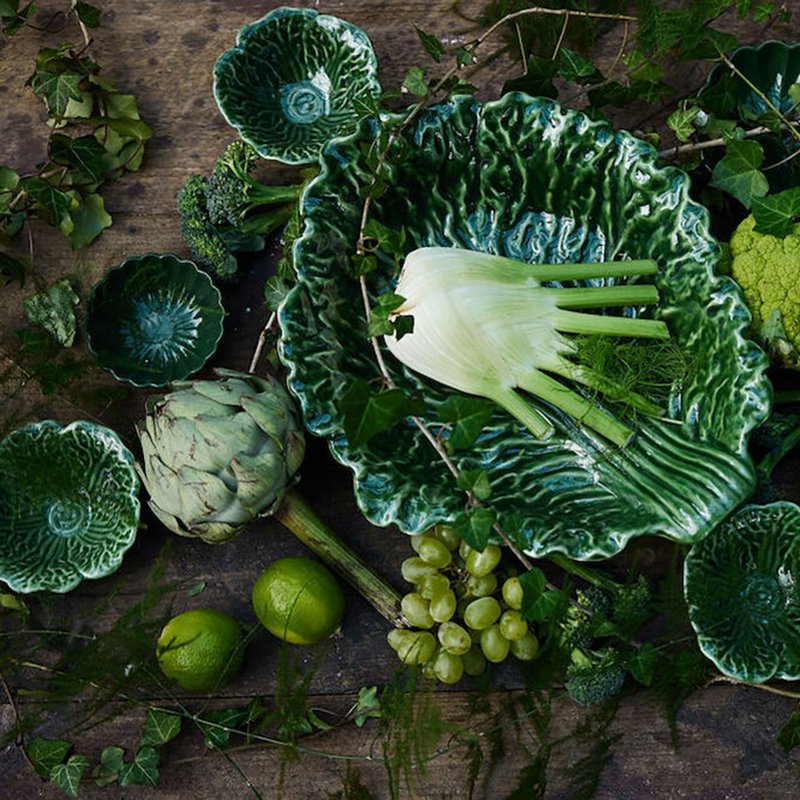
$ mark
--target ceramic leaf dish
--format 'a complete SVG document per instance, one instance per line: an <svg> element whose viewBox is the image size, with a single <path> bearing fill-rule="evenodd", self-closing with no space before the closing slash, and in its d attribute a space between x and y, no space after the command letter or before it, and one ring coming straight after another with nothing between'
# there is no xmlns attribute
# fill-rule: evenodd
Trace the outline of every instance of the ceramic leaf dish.
<svg viewBox="0 0 800 800"><path fill-rule="evenodd" d="M84 578L97 578L112 574L120 565L124 554L134 541L139 521L138 481L132 456L113 431L90 422L76 421L65 427L48 419L13 431L0 442L0 579L16 592L50 591L63 592L71 590Z"/></svg>
<svg viewBox="0 0 800 800"><path fill-rule="evenodd" d="M536 556L557 550L578 559L612 556L633 537L654 533L688 543L700 539L751 493L755 473L746 448L749 434L767 415L771 397L764 354L743 336L750 318L736 284L713 273L719 250L708 229L707 211L690 200L688 176L677 170L657 166L654 150L640 140L546 100L513 93L483 106L468 96L423 111L400 135L400 155L390 159L389 189L373 202L372 216L392 229L405 228L407 251L427 245L472 248L524 261L553 263L654 258L661 268L656 280L662 298L655 314L668 323L674 340L696 358L692 380L673 389L664 418L639 417L633 441L620 451L544 404L537 406L557 430L553 437L539 441L498 408L474 446L453 454L458 470L484 469L492 487L491 508L523 549ZM352 379L377 380L380 376L368 338L358 283L350 270L363 206L359 188L369 183L370 171L364 155L377 132L372 120L351 137L331 143L322 156L322 172L304 194L305 229L294 251L299 280L281 308L281 356L290 369L289 386L300 400L308 429L328 438L334 456L354 471L357 502L370 521L414 533L455 518L465 502L446 466L413 424L399 424L356 449L346 440L338 400ZM435 411L452 392L406 370L385 351L386 364L396 385L419 393L426 403L425 421L435 435L448 436ZM367 277L371 298L394 287L394 264L383 263Z"/></svg>

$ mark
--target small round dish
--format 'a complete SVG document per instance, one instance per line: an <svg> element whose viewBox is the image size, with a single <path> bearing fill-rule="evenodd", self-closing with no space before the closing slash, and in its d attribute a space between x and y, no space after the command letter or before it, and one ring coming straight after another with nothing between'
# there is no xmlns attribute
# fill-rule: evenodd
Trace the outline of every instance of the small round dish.
<svg viewBox="0 0 800 800"><path fill-rule="evenodd" d="M236 46L221 55L214 66L214 96L224 117L262 156L291 164L313 162L329 139L353 132L360 116L356 100L375 97L380 91L377 75L377 62L370 40L361 29L334 16L322 15L313 10L281 7L274 10L261 19L244 27L238 34Z"/></svg>
<svg viewBox="0 0 800 800"><path fill-rule="evenodd" d="M139 481L134 468L133 456L110 429L85 421L76 421L64 427L50 419L15 430L0 442L0 577L13 591L25 593L43 590L62 593L71 590L85 578L100 578L113 573L120 565L124 554L134 542L139 522Z"/></svg>
<svg viewBox="0 0 800 800"><path fill-rule="evenodd" d="M774 678L800 680L800 507L786 501L763 506L747 505L692 548L685 562L685 592L691 623L696 632L700 648L725 675L756 684Z"/></svg>
<svg viewBox="0 0 800 800"><path fill-rule="evenodd" d="M121 381L140 387L162 387L176 380L181 380L201 369L215 351L223 332L224 311L220 293L209 277L191 262L170 254L148 254L127 259L109 270L92 291L87 310L86 333L88 347L100 365Z"/></svg>

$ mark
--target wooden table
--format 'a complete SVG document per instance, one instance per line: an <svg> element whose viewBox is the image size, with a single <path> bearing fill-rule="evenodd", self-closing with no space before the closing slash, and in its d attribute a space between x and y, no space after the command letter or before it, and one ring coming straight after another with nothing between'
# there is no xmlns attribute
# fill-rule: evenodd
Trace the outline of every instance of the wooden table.
<svg viewBox="0 0 800 800"><path fill-rule="evenodd" d="M217 110L211 91L211 66L219 54L233 44L237 30L276 6L277 2L173 0L108 0L91 49L107 77L137 96L142 115L155 129L142 172L124 177L104 193L115 224L88 250L73 253L60 235L44 228L36 228L36 264L48 281L67 275L78 281L83 297L110 264L146 251L185 253L175 206L176 193L191 173L206 173L233 134ZM552 702L547 798L581 797L572 783L576 764L610 733L616 737L595 796L607 798L783 799L800 795L800 774L775 741L776 732L793 710L794 701L752 689L716 684L695 693L679 711L677 746L658 704L643 691L627 691L605 734L597 718L561 696ZM389 797L378 722L373 719L360 728L351 723L303 741L308 751L291 760L283 748L264 746L238 749L229 760L203 746L201 735L188 729L165 748L160 788L97 789L87 780L80 796L148 798L280 797ZM174 611L201 604L217 607L251 623L250 588L257 574L275 557L303 552L302 546L274 521L262 521L232 543L214 548L195 540L171 538L147 511L144 528L117 576L84 584L65 598L43 604L45 620L65 616L74 628L105 629L141 597L156 557L169 540L165 580L187 579L189 587L204 584L204 592L193 598L184 586L173 598ZM471 748L444 732L440 752L418 775L414 788L401 783L401 797L506 797L519 786L522 774L541 747L535 724L524 715L526 697L514 669L503 668L489 691L441 687L432 698L445 722L474 732ZM387 624L349 588L342 635L317 647L292 651L301 668L316 670L308 688L311 704L343 714L353 704L360 687L387 684L399 664L385 643ZM467 26L445 2L347 0L306 5L344 17L366 29L378 52L383 86L396 85L410 66L425 62L412 23L454 40ZM350 472L333 462L323 442L311 440L301 488L326 522L402 590L398 567L410 550L404 535L368 525L353 503ZM43 158L46 139L42 104L23 87L37 49L56 40L27 30L11 41L0 41L0 162L29 170ZM240 287L226 292L227 333L214 364L246 369L265 318L260 287L278 246L275 241ZM250 645L241 677L208 704L201 698L180 697L193 710L243 704L255 696L273 702L280 648L265 632ZM141 729L144 710L119 703L114 718L75 737L76 749L96 761L103 747L113 743L134 751ZM13 403L5 399L0 416L21 413L26 420L51 416L65 423L82 416L81 409L61 396L43 396L3 355L3 367L27 386ZM0 750L0 798L62 797L36 776L17 745ZM24 323L21 301L34 289L1 288L3 353L15 350L15 329ZM142 391L102 410L102 418L131 442L134 421L142 415ZM780 474L785 497L800 500L796 458ZM0 690L0 730L14 730L14 709ZM43 735L70 737L56 711L44 720ZM662 550L657 542L644 542L640 552L656 566ZM755 27L738 31L743 42L760 42L764 33ZM474 794L469 794L470 759L480 751ZM498 91L500 68L483 83L485 96ZM596 730L578 737L569 734L592 719ZM792 30L776 29L771 35L791 41ZM24 713L26 697L15 693L14 702Z"/></svg>

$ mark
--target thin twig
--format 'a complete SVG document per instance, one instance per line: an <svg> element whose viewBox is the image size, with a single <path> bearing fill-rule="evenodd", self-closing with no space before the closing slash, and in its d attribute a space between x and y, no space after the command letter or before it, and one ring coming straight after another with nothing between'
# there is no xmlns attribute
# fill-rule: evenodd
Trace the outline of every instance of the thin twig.
<svg viewBox="0 0 800 800"><path fill-rule="evenodd" d="M20 749L24 758L35 772L36 768L23 745L23 733L21 716L16 702L10 687L4 675L0 671L0 682L8 698L15 720L16 736L15 743Z"/></svg>
<svg viewBox="0 0 800 800"><path fill-rule="evenodd" d="M270 315L260 334L258 341L249 366L248 372L252 374L254 373L264 348L270 332L274 325L277 318L276 312L273 311Z"/></svg>
<svg viewBox="0 0 800 800"><path fill-rule="evenodd" d="M74 14L82 34L85 45L84 51L89 54L89 48L92 42L92 39L86 26L78 14L77 9L78 0L71 0L70 9L70 13Z"/></svg>
<svg viewBox="0 0 800 800"><path fill-rule="evenodd" d="M729 684L742 687L755 689L780 696L800 700L800 693L775 687L765 683L758 684L744 681L726 675L718 674L710 679L706 685L721 684Z"/></svg>
<svg viewBox="0 0 800 800"><path fill-rule="evenodd" d="M570 14L568 9L567 12L564 16L564 18L558 40L557 41L553 53L551 57L551 61L555 61L559 53L565 37L570 19Z"/></svg>
<svg viewBox="0 0 800 800"><path fill-rule="evenodd" d="M730 140L723 137L718 138L695 143L689 143L669 148L658 152L656 156L660 159L672 158L680 154L698 151L723 146L727 144ZM766 126L760 126L744 132L745 138L751 138L774 132Z"/></svg>

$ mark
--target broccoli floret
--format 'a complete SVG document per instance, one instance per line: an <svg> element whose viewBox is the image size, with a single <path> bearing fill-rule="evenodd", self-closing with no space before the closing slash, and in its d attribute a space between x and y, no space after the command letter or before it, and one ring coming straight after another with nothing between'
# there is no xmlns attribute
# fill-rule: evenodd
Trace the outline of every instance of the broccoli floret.
<svg viewBox="0 0 800 800"><path fill-rule="evenodd" d="M611 610L611 618L624 636L632 636L645 621L649 618L651 611L652 594L650 586L646 578L641 574L636 582L622 585L618 589L614 594Z"/></svg>
<svg viewBox="0 0 800 800"><path fill-rule="evenodd" d="M238 229L265 234L266 214L253 215L262 207L286 204L279 214L280 224L288 219L291 213L291 205L299 199L304 184L285 186L270 186L253 179L250 174L260 157L253 147L241 140L236 140L230 144L216 162L208 179L207 190L208 215L212 223L218 225L230 225ZM274 210L269 219L274 216Z"/></svg>
<svg viewBox="0 0 800 800"><path fill-rule="evenodd" d="M573 650L571 663L567 669L567 680L565 688L569 695L580 705L587 706L600 704L619 693L624 683L625 672L620 662L619 653L613 647L598 651L588 651L580 649Z"/></svg>

